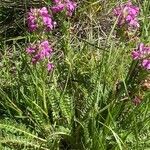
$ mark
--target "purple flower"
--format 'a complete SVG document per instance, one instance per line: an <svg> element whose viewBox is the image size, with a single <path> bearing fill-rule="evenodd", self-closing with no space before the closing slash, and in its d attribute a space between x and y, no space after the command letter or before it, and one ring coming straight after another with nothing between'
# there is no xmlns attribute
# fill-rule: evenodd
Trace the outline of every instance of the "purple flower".
<svg viewBox="0 0 150 150"><path fill-rule="evenodd" d="M132 52L131 54L133 59L135 60L139 60L141 62L141 66L147 70L150 70L150 47L145 46L143 43L140 43L138 47L138 48L133 51Z"/></svg>
<svg viewBox="0 0 150 150"><path fill-rule="evenodd" d="M41 57L39 54L37 54L33 56L31 61L32 61L33 64L35 64L40 61Z"/></svg>
<svg viewBox="0 0 150 150"><path fill-rule="evenodd" d="M140 58L140 53L137 51L132 51L132 53L131 54L133 59L136 60Z"/></svg>
<svg viewBox="0 0 150 150"><path fill-rule="evenodd" d="M76 2L69 0L63 0L65 1L61 0L54 0L55 5L51 7L51 9L53 13L56 13L66 10L67 17L68 16L72 16L73 12L74 12L77 5Z"/></svg>
<svg viewBox="0 0 150 150"><path fill-rule="evenodd" d="M138 19L132 19L129 23L130 26L137 28L141 27L140 26L137 20Z"/></svg>
<svg viewBox="0 0 150 150"><path fill-rule="evenodd" d="M118 18L118 26L126 25L130 27L138 28L139 26L139 25L137 17L139 13L139 8L133 5L132 4L131 2L127 2L127 3L121 5L117 7L113 10L114 15Z"/></svg>
<svg viewBox="0 0 150 150"><path fill-rule="evenodd" d="M144 49L144 44L142 43L140 43L138 47L138 51L142 52Z"/></svg>
<svg viewBox="0 0 150 150"><path fill-rule="evenodd" d="M47 40L42 42L41 43L39 47L40 51L39 50L40 59L43 60L45 58L49 58L52 52L52 50L51 46L50 46L48 41Z"/></svg>
<svg viewBox="0 0 150 150"><path fill-rule="evenodd" d="M48 11L46 7L44 7L39 10L41 16L48 16Z"/></svg>
<svg viewBox="0 0 150 150"><path fill-rule="evenodd" d="M66 5L59 3L61 4L58 4L52 7L51 8L53 12L53 13L57 13L63 11L65 6Z"/></svg>
<svg viewBox="0 0 150 150"><path fill-rule="evenodd" d="M36 47L32 46L29 47L28 48L27 46L26 51L28 54L32 54L36 52Z"/></svg>
<svg viewBox="0 0 150 150"><path fill-rule="evenodd" d="M32 58L32 63L35 64L40 61L45 59L49 59L52 53L52 51L53 51L51 46L47 40L43 41L39 43L30 45L30 46L26 48L26 51L28 55L29 53Z"/></svg>
<svg viewBox="0 0 150 150"><path fill-rule="evenodd" d="M74 12L77 5L75 2L67 0L66 4L67 14L68 16L72 16L73 11Z"/></svg>
<svg viewBox="0 0 150 150"><path fill-rule="evenodd" d="M29 30L32 32L37 30L39 28L37 27L42 27L43 29L48 31L53 29L55 26L55 21L54 23L50 14L49 14L47 9L48 8L44 7L40 9L30 9L30 12L28 12L27 22L28 24Z"/></svg>
<svg viewBox="0 0 150 150"><path fill-rule="evenodd" d="M48 62L47 67L48 72L52 71L54 67L55 66L51 63L49 63Z"/></svg>
<svg viewBox="0 0 150 150"><path fill-rule="evenodd" d="M28 12L27 17L27 21L29 29L31 32L36 30L38 25L37 24L37 17L36 17L38 13L38 9L30 9L30 12Z"/></svg>
<svg viewBox="0 0 150 150"><path fill-rule="evenodd" d="M135 59L141 59L147 57L150 53L150 47L143 46L145 45L142 43L140 43L137 50L136 48L132 53L132 58Z"/></svg>
<svg viewBox="0 0 150 150"><path fill-rule="evenodd" d="M150 59L144 59L142 62L143 69L144 68L148 70L150 70Z"/></svg>
<svg viewBox="0 0 150 150"><path fill-rule="evenodd" d="M52 19L50 17L46 17L42 16L44 17L41 19L43 19L43 23L46 27L47 30L52 30L54 26Z"/></svg>

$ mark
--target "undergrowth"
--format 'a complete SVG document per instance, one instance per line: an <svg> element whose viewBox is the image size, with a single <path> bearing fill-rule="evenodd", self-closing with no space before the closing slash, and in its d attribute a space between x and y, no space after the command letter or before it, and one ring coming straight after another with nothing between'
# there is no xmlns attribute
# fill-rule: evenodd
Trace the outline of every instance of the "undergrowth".
<svg viewBox="0 0 150 150"><path fill-rule="evenodd" d="M149 90L141 90L142 86L139 77L142 73L138 66L138 62L131 59L131 51L141 42L149 44L150 28L149 18L150 16L150 2L145 0L141 2L137 1L132 2L141 9L139 17L140 24L140 28L132 38L123 39L117 35L117 22L112 13L113 8L124 1L107 1L89 0L78 1L76 10L70 18L64 18L64 14L56 16L57 25L53 32L36 35L28 32L25 16L31 7L38 8L51 6L52 2L47 0L41 2L37 0L32 2L22 1L24 2L7 0L9 1L3 1L0 7L0 24L1 28L0 43L0 111L0 149L9 150L37 150L59 150L84 150L150 150L150 94ZM30 42L35 43L45 36L51 43L53 49L52 60L54 67L49 73L46 69L45 61L35 65L31 65L29 56L26 52L26 48ZM133 102L133 94L142 94L142 99L138 105Z"/></svg>

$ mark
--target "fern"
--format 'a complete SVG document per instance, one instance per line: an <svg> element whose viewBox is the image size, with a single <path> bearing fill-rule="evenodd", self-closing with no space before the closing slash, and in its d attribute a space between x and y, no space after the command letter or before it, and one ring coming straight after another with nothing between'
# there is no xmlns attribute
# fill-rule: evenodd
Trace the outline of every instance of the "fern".
<svg viewBox="0 0 150 150"><path fill-rule="evenodd" d="M37 135L32 131L29 130L25 125L16 123L16 122L8 120L1 120L0 125L0 144L8 147L17 149L20 148L26 148L26 149L30 148L37 149L39 148L44 150L48 149L46 147L47 140L46 140L42 138Z"/></svg>
<svg viewBox="0 0 150 150"><path fill-rule="evenodd" d="M73 100L68 96L65 95L61 98L60 103L60 108L64 118L66 118L69 125L71 122L71 121L73 114L74 111L73 108L74 110L73 105Z"/></svg>
<svg viewBox="0 0 150 150"><path fill-rule="evenodd" d="M49 118L53 121L52 122L58 121L58 120L60 117L59 113L60 113L59 101L60 99L60 93L52 88L51 89L51 94L49 91L48 100L49 100L51 115L50 113L51 118Z"/></svg>

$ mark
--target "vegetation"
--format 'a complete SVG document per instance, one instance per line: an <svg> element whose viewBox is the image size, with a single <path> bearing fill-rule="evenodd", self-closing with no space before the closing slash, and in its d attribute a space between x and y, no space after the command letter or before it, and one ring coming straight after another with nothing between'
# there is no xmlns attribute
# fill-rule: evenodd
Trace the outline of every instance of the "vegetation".
<svg viewBox="0 0 150 150"><path fill-rule="evenodd" d="M118 9L120 4L122 9L128 1L110 1L90 0L76 1L71 8L64 2L64 10L55 13L56 9L51 7L57 6L57 1L45 0L22 1L2 0L0 7L0 84L0 149L6 150L85 150L150 150L150 80L149 76L150 28L149 17L150 19L150 1L145 0L141 1L136 0L132 1L132 5L127 7L136 6L139 10L133 19L137 24L133 27L130 22L126 22L123 17L123 23L119 26L118 20L121 15L114 14L114 8ZM41 43L47 41L46 46ZM32 22L34 17L36 24ZM135 57L135 53L141 54ZM42 50L46 50L43 55ZM148 61L144 65L144 60ZM35 24L34 28L30 27Z"/></svg>

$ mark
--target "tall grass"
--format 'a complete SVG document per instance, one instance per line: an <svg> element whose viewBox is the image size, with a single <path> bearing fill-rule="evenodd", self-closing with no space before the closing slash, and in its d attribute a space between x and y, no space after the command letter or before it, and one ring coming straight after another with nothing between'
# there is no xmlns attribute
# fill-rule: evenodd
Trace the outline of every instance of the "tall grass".
<svg viewBox="0 0 150 150"><path fill-rule="evenodd" d="M150 149L150 123L149 119L150 115L150 94L148 91L140 105L135 106L129 94L129 88L132 81L134 81L135 71L135 67L130 57L131 50L135 47L139 41L122 41L114 35L117 33L115 29L116 25L115 20L112 20L111 10L114 6L116 2L112 1L105 2L105 6L101 1L93 0L88 1L78 2L78 7L74 16L69 20L59 20L62 26L57 29L54 34L48 35L54 49L54 54L53 59L55 66L54 70L50 74L46 71L42 64L35 66L31 65L29 58L25 52L26 46L33 36L26 33L19 32L18 37L8 38L1 41L0 48L0 77L0 114L0 149L26 150L30 149L49 150L59 149L96 150L146 150ZM141 7L140 17L141 29L139 37L142 42L149 42L149 34L150 24L148 20L150 13L150 3L146 0L141 3L135 3ZM1 8L0 14L4 18L4 13Z"/></svg>

